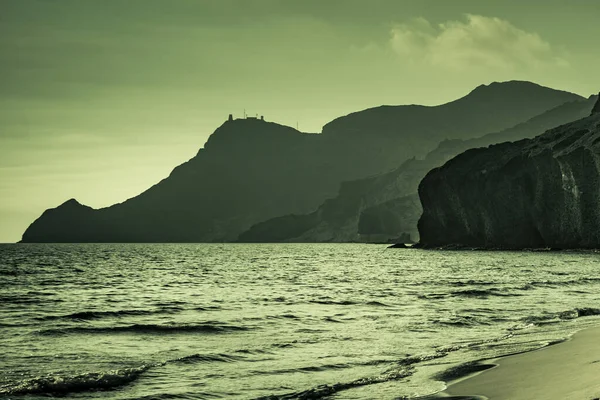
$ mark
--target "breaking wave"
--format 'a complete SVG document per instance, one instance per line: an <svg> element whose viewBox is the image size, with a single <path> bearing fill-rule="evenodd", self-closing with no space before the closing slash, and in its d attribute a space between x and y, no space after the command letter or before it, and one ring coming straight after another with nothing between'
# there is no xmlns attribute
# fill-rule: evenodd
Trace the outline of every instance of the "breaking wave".
<svg viewBox="0 0 600 400"><path fill-rule="evenodd" d="M396 381L411 376L414 372L412 368L408 367L384 373L378 376L357 379L349 382L337 383L329 385L322 385L302 391L278 395L270 395L257 398L256 400L315 400L325 398L339 392L350 389L369 385L383 383L391 381Z"/></svg>
<svg viewBox="0 0 600 400"><path fill-rule="evenodd" d="M154 311L146 310L119 310L115 311L86 311L78 312L62 315L50 315L39 318L39 320L58 320L62 319L71 320L89 320L114 317L131 316L137 316L150 315L159 313L172 312L163 310Z"/></svg>
<svg viewBox="0 0 600 400"><path fill-rule="evenodd" d="M199 363L222 362L227 363L246 360L246 357L234 355L224 354L194 354L185 356L175 359L169 362L188 364Z"/></svg>
<svg viewBox="0 0 600 400"><path fill-rule="evenodd" d="M527 323L541 324L548 323L557 322L574 319L582 317L599 316L600 314L600 309L594 308L589 308L577 308L560 312L554 313L549 313L541 315L535 316L526 317L523 321Z"/></svg>
<svg viewBox="0 0 600 400"><path fill-rule="evenodd" d="M519 296L519 294L513 293L506 290L494 288L488 289L470 289L454 291L450 293L452 296L465 297L478 297L485 298L491 296L497 296L506 297L515 296Z"/></svg>
<svg viewBox="0 0 600 400"><path fill-rule="evenodd" d="M216 334L236 332L249 330L251 328L246 327L219 323L205 323L201 324L162 325L156 324L136 324L120 326L96 327L73 327L41 330L37 333L44 335L79 334L94 334L127 333L160 334L170 333L207 334Z"/></svg>
<svg viewBox="0 0 600 400"><path fill-rule="evenodd" d="M0 395L4 396L37 394L56 395L64 395L69 393L100 390L107 390L122 386L132 382L137 379L140 375L153 366L151 365L145 365L135 368L127 368L102 372L93 372L68 376L52 375L25 380L14 384L5 385L0 387Z"/></svg>

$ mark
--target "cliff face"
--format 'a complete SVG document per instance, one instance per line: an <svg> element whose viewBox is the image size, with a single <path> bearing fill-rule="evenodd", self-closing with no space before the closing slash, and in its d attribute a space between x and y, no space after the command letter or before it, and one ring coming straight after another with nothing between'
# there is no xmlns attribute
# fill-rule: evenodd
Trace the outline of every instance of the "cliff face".
<svg viewBox="0 0 600 400"><path fill-rule="evenodd" d="M288 215L261 222L242 234L238 240L248 242L279 242L283 241L302 242L389 242L410 236L411 240L419 240L417 225L422 209L417 194L419 183L431 169L438 167L456 155L470 148L486 146L500 142L533 137L555 126L577 120L589 115L596 99L594 98L566 103L545 112L511 128L468 140L448 140L443 142L422 160L410 160L389 172L360 180L343 183L336 197L327 200L314 212L302 215Z"/></svg>
<svg viewBox="0 0 600 400"><path fill-rule="evenodd" d="M600 113L594 112L590 117L552 129L533 139L501 144L482 149L470 150L451 160L442 167L430 171L418 187L423 208L423 214L418 224L422 247L457 246L512 249L535 248L600 248L600 137Z"/></svg>
<svg viewBox="0 0 600 400"><path fill-rule="evenodd" d="M592 115L598 113L600 113L600 93L598 96L598 100L595 105L593 109L592 110Z"/></svg>
<svg viewBox="0 0 600 400"><path fill-rule="evenodd" d="M488 132L499 127L507 128L515 121L523 121L549 108L582 98L576 95L524 82L509 82L478 88L467 96L454 102L435 107L407 106L384 107L384 117L378 118L379 111L366 110L327 124L321 135L305 134L285 126L254 119L228 121L216 130L194 158L174 169L170 176L136 197L110 207L96 210L71 202L46 212L27 229L23 236L23 242L193 242L232 241L254 224L282 215L310 213L327 199L335 196L341 182L355 180L390 171L415 154L425 154L435 146L439 137L462 138L479 129ZM376 194L360 201L358 195L351 194L353 206L345 209L360 210L393 199L387 194ZM350 230L356 238L357 213L349 228L337 228L341 220L339 211L330 206L323 215L336 220L337 238L347 238ZM438 117L449 113L453 115L452 123L440 124ZM391 179L391 188L404 177ZM326 239L330 232L317 237Z"/></svg>

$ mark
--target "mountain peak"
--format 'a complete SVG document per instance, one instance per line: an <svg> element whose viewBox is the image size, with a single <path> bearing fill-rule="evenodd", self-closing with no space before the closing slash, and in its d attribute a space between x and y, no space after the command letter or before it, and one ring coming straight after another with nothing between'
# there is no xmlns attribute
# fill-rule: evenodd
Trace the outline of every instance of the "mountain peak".
<svg viewBox="0 0 600 400"><path fill-rule="evenodd" d="M529 91L535 91L542 92L551 91L568 93L563 91L559 91L528 81L513 80L509 81L500 82L496 81L489 84L483 84L478 86L469 93L469 95L488 95L511 94L518 92Z"/></svg>
<svg viewBox="0 0 600 400"><path fill-rule="evenodd" d="M74 198L71 198L60 205L55 209L68 210L76 210L87 209L92 210L92 208L81 203Z"/></svg>
<svg viewBox="0 0 600 400"><path fill-rule="evenodd" d="M72 198L66 201L62 204L60 205L63 207L82 206L83 205L76 200L77 199Z"/></svg>
<svg viewBox="0 0 600 400"><path fill-rule="evenodd" d="M488 84L481 84L471 91L475 92L493 89L499 89L505 87L515 87L519 86L524 87L541 87L538 84L528 81L510 80L512 81L495 81Z"/></svg>
<svg viewBox="0 0 600 400"><path fill-rule="evenodd" d="M302 133L291 127L272 122L265 121L263 118L244 118L230 119L226 121L210 135L203 149L230 149L237 148L241 151L251 151L248 146L255 147L266 146L299 137L312 136L307 134Z"/></svg>
<svg viewBox="0 0 600 400"><path fill-rule="evenodd" d="M274 122L269 121L265 121L263 117L252 117L229 119L218 128L215 133L220 130L234 131L236 130L249 131L256 131L275 130L279 129L296 131L294 128Z"/></svg>

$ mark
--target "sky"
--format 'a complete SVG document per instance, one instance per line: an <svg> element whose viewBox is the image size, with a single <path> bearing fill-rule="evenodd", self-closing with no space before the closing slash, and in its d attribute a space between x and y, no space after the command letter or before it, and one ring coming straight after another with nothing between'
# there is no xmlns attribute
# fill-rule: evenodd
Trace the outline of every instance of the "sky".
<svg viewBox="0 0 600 400"><path fill-rule="evenodd" d="M211 134L231 113L240 118L244 113L265 115L267 120L298 127L301 131L318 133L326 122L351 112L383 104L441 104L465 95L479 84L516 79L526 80L588 96L600 90L598 39L600 35L600 0L571 0L519 1L507 0L17 0L0 0L0 242L17 242L28 225L44 211L72 198L95 208L108 206L136 195L167 176L175 166L193 157Z"/></svg>

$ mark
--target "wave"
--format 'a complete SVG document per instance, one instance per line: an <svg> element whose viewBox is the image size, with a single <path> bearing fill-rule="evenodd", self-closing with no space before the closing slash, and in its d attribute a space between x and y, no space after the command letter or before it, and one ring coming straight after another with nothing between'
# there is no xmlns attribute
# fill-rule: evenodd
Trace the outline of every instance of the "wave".
<svg viewBox="0 0 600 400"><path fill-rule="evenodd" d="M462 327L467 327L479 325L490 325L489 319L485 319L474 316L464 315L466 316L458 316L450 318L444 319L438 319L432 320L432 323L438 325L444 325Z"/></svg>
<svg viewBox="0 0 600 400"><path fill-rule="evenodd" d="M372 360L362 364L365 365L371 365L393 363L398 366L393 369L389 370L382 375L357 379L349 382L339 383L328 385L321 385L307 390L283 394L265 396L257 398L256 400L315 400L329 397L341 391L373 384L378 384L398 380L409 377L415 372L416 364L427 362L446 357L449 353L461 350L465 348L498 342L506 339L512 337L512 333L499 337L485 340L477 342L445 347L437 349L434 353L410 356L404 358L400 360ZM475 363L452 368L439 374L439 376L448 378L452 375L457 375L489 368L488 366L482 365L475 365ZM355 365L341 364L328 365L277 371L270 373L282 373L323 371L328 369L347 368Z"/></svg>
<svg viewBox="0 0 600 400"><path fill-rule="evenodd" d="M30 379L14 384L5 385L0 387L0 395L4 396L37 394L54 395L65 395L69 393L97 390L109 390L132 382L154 365L144 365L136 368L127 368L102 372L93 372L68 376L52 375Z"/></svg>
<svg viewBox="0 0 600 400"><path fill-rule="evenodd" d="M490 296L510 297L511 296L519 296L519 294L509 292L506 289L490 288L488 289L470 289L454 291L450 292L450 296L463 297L473 297L486 298Z"/></svg>
<svg viewBox="0 0 600 400"><path fill-rule="evenodd" d="M555 281L551 280L547 280L533 281L530 282L526 285L541 287L546 287L567 286L572 285L591 284L595 284L600 283L600 277L586 277L588 278L583 278L567 280L560 281L560 280Z"/></svg>
<svg viewBox="0 0 600 400"><path fill-rule="evenodd" d="M539 323L548 322L554 320L569 320L576 319L581 317L598 316L600 315L600 309L594 308L586 308L577 308L569 310L559 312L555 313L550 313L538 316L531 316L524 319L525 322Z"/></svg>
<svg viewBox="0 0 600 400"><path fill-rule="evenodd" d="M420 294L416 296L420 299L427 300L445 299L451 296L449 293L427 293L425 294Z"/></svg>
<svg viewBox="0 0 600 400"><path fill-rule="evenodd" d="M547 313L540 315L529 316L521 319L521 323L510 328L509 330L521 330L533 326L555 324L566 321L584 317L589 317L600 316L600 308L583 307L564 311L552 313Z"/></svg>
<svg viewBox="0 0 600 400"><path fill-rule="evenodd" d="M417 297L424 300L431 300L444 299L450 297L473 298L487 298L491 296L506 297L521 296L521 294L509 291L509 289L491 287L493 288L481 289L470 289L458 290L447 292L430 293L420 294Z"/></svg>
<svg viewBox="0 0 600 400"><path fill-rule="evenodd" d="M379 301L370 301L363 303L355 301L349 300L338 300L320 299L312 300L308 302L313 304L330 305L340 305L344 306L349 305L364 305L376 307L390 307L389 305Z"/></svg>
<svg viewBox="0 0 600 400"><path fill-rule="evenodd" d="M64 300L57 298L53 298L54 294L50 293L31 293L29 292L24 294L6 295L0 295L0 303L4 304L19 305L35 304L44 303L62 303ZM40 296L45 296L45 298L41 299Z"/></svg>
<svg viewBox="0 0 600 400"><path fill-rule="evenodd" d="M125 400L203 400L222 399L223 397L221 394L205 392L194 390L194 391L183 393L168 393L152 394L144 396L138 396L125 398Z"/></svg>
<svg viewBox="0 0 600 400"><path fill-rule="evenodd" d="M271 354L273 353L265 349L238 349L240 350L235 350L235 353L246 354L254 355L259 354Z"/></svg>
<svg viewBox="0 0 600 400"><path fill-rule="evenodd" d="M156 334L173 333L190 333L217 334L244 331L251 329L247 327L218 323L213 323L209 322L201 324L162 325L152 324L136 324L120 326L96 327L75 327L51 329L42 330L36 333L44 335L77 334L89 334L134 333Z"/></svg>
<svg viewBox="0 0 600 400"><path fill-rule="evenodd" d="M445 357L452 351L458 350L458 348L446 348L442 349L438 349L435 353L430 354L426 354L406 357L397 362L399 365L406 366L412 366L412 365L437 359Z"/></svg>
<svg viewBox="0 0 600 400"><path fill-rule="evenodd" d="M349 300L336 301L334 300L322 300L318 299L320 300L312 300L308 302L313 304L332 305L353 305L360 304L356 302Z"/></svg>
<svg viewBox="0 0 600 400"><path fill-rule="evenodd" d="M186 356L181 357L168 362L188 364L197 363L202 363L219 362L228 363L247 360L246 357L227 354L221 353L223 354L194 354Z"/></svg>
<svg viewBox="0 0 600 400"><path fill-rule="evenodd" d="M434 379L446 382L452 381L469 375L489 369L494 367L496 365L489 363L485 364L480 361L472 361L466 363L455 366L434 375Z"/></svg>
<svg viewBox="0 0 600 400"><path fill-rule="evenodd" d="M364 304L377 307L390 307L390 305L384 303L379 301L370 301Z"/></svg>
<svg viewBox="0 0 600 400"><path fill-rule="evenodd" d="M291 313L285 313L283 314L275 315L271 315L264 317L255 317L245 318L243 319L252 320L263 320L264 318L273 320L282 319L291 319L298 320L302 318L298 316Z"/></svg>
<svg viewBox="0 0 600 400"><path fill-rule="evenodd" d="M222 310L222 308L221 306L211 305L207 305L203 306L197 306L193 308L193 310L198 311L215 311Z"/></svg>
<svg viewBox="0 0 600 400"><path fill-rule="evenodd" d="M29 395L33 394L55 396L63 396L70 393L90 391L110 390L133 382L143 373L152 368L174 363L182 364L205 363L212 363L216 362L229 363L241 361L251 362L264 360L251 359L243 355L266 354L270 352L263 350L257 350L241 349L234 351L240 355L228 354L193 354L157 363L143 365L133 368L125 368L100 372L92 372L74 375L50 375L26 380L15 383L0 386L0 396ZM211 397L210 393L205 395ZM192 398L200 398L196 396Z"/></svg>
<svg viewBox="0 0 600 400"><path fill-rule="evenodd" d="M82 320L88 320L99 319L107 317L135 316L148 315L165 312L161 310L154 311L146 310L116 310L114 311L86 311L76 312L68 314L62 315L50 315L37 318L35 319L42 320L57 320L61 319Z"/></svg>
<svg viewBox="0 0 600 400"><path fill-rule="evenodd" d="M451 281L447 283L450 286L462 287L467 286L491 286L496 284L496 282L487 281L467 280L459 280L457 281Z"/></svg>
<svg viewBox="0 0 600 400"><path fill-rule="evenodd" d="M320 372L324 371L333 370L345 369L353 367L355 365L347 364L327 364L323 365L313 366L294 368L275 370L260 370L252 371L252 375L277 375L284 374L303 373Z"/></svg>
<svg viewBox="0 0 600 400"><path fill-rule="evenodd" d="M596 308L592 308L587 307L583 308L579 308L575 309L576 315L577 318L582 317L592 316L596 316L600 315L600 309Z"/></svg>
<svg viewBox="0 0 600 400"><path fill-rule="evenodd" d="M325 398L333 395L341 391L364 386L400 380L410 376L414 373L414 369L410 367L386 372L379 376L362 378L354 380L349 382L337 383L329 385L322 385L302 391L278 395L261 396L255 400L315 400Z"/></svg>

